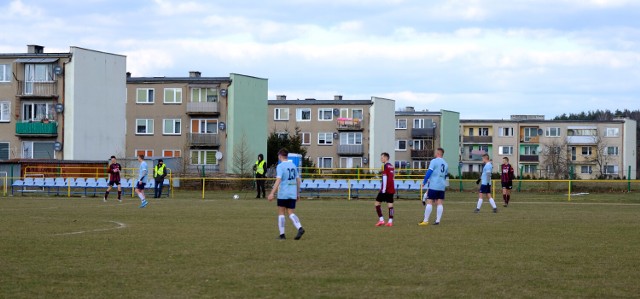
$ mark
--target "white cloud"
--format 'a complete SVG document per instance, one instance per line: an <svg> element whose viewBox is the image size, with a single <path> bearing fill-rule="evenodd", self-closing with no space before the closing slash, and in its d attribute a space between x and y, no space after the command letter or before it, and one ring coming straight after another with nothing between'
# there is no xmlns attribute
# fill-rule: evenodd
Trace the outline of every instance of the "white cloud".
<svg viewBox="0 0 640 299"><path fill-rule="evenodd" d="M42 16L42 10L39 6L31 5L24 4L22 0L12 0L8 5L7 14L8 12L9 17L13 17L17 18L21 17L32 18L36 18Z"/></svg>
<svg viewBox="0 0 640 299"><path fill-rule="evenodd" d="M158 13L163 16L169 16L185 14L193 13L197 13L205 11L206 5L193 1L182 1L160 0L152 0L156 5L156 9Z"/></svg>

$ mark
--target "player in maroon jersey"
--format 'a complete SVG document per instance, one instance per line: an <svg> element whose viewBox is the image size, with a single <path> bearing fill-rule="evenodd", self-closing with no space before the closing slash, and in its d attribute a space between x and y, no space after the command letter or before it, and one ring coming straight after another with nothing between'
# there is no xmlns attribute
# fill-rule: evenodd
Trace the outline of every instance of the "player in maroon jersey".
<svg viewBox="0 0 640 299"><path fill-rule="evenodd" d="M121 180L120 174L122 170L121 166L116 160L116 156L111 156L111 163L108 168L109 178L108 188L107 189L104 196L103 201L106 201L108 197L110 191L114 185L117 185L118 191L118 196L117 198L120 203L121 201L121 196L122 192L120 179Z"/></svg>
<svg viewBox="0 0 640 299"><path fill-rule="evenodd" d="M511 191L513 184L513 180L515 176L513 167L509 163L508 157L503 157L503 163L501 166L501 177L502 191L504 203L504 207L508 206L510 199Z"/></svg>
<svg viewBox="0 0 640 299"><path fill-rule="evenodd" d="M385 225L384 219L381 208L381 202L386 202L389 210L389 219L385 226L393 226L394 209L393 206L395 190L394 175L394 167L389 161L389 154L384 151L381 155L381 162L383 163L382 180L381 188L379 193L376 198L375 205L376 210L379 220L376 226L381 226Z"/></svg>

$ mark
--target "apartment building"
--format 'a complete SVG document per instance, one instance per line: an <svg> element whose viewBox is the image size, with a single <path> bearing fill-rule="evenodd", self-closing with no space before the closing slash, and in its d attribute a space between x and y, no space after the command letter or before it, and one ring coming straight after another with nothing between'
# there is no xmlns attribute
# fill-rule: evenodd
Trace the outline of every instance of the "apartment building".
<svg viewBox="0 0 640 299"><path fill-rule="evenodd" d="M193 172L202 170L229 173L235 173L234 154L244 142L244 149L252 161L260 153L266 153L267 127L266 117L268 81L266 79L231 73L229 77L203 77L200 72L193 71L184 77L132 77L127 73L127 119L126 152L123 156L134 156L140 154L151 157L179 157L182 162L180 171Z"/></svg>
<svg viewBox="0 0 640 299"><path fill-rule="evenodd" d="M29 45L26 53L0 53L0 160L19 159L103 160L125 146L124 129L126 56L75 47L71 47L69 52L61 53L46 53L43 46Z"/></svg>
<svg viewBox="0 0 640 299"><path fill-rule="evenodd" d="M434 159L434 151L439 147L443 148L445 152L444 158L452 171L459 163L458 156L460 146L459 135L460 118L458 112L444 110L436 111L416 111L414 107L407 107L395 112L395 134L396 138L395 143L396 168L426 169L430 160Z"/></svg>
<svg viewBox="0 0 640 299"><path fill-rule="evenodd" d="M564 177L571 172L579 179L592 179L604 176L613 178L626 177L636 178L636 121L629 119L617 119L610 121L566 121L544 120L544 116L513 116L508 120L460 120L460 133L462 144L460 155L462 172L480 172L482 167L481 155L487 152L491 157L496 170L501 163L502 157L508 157L517 172L525 176L544 178ZM631 165L632 171L628 172Z"/></svg>
<svg viewBox="0 0 640 299"><path fill-rule="evenodd" d="M310 159L320 168L378 168L382 166L379 158L382 152L388 152L394 162L394 120L395 100L373 97L369 100L345 100L339 95L334 96L334 100L322 100L310 99L298 100L287 100L285 95L279 95L276 99L268 101L268 127L273 132L280 133L293 132L298 128L301 134L302 144L308 148L307 152Z"/></svg>

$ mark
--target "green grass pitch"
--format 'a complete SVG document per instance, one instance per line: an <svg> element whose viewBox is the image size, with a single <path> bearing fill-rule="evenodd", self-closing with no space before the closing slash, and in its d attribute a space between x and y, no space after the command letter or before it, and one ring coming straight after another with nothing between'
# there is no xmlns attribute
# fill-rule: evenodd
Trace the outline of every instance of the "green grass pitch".
<svg viewBox="0 0 640 299"><path fill-rule="evenodd" d="M277 241L276 204L254 199L231 200L231 193L208 193L206 201L199 199L199 194L182 192L172 199L152 200L146 209L138 209L139 200L126 197L123 203L115 202L113 194L107 204L96 198L56 198L20 196L0 198L0 298L172 298L217 297L252 298L260 297L311 298L323 297L338 298L516 297L637 297L640 292L638 277L640 270L640 200L636 194L587 195L574 198L570 204L562 194L515 194L510 207L503 208L499 199L499 213L493 214L487 203L479 214L474 214L476 194L448 192L442 225L419 227L424 209L418 200L401 200L396 202L395 227L373 227L377 219L372 200L301 200L296 211L307 232L300 241L294 241L295 230L287 218L287 241Z"/></svg>

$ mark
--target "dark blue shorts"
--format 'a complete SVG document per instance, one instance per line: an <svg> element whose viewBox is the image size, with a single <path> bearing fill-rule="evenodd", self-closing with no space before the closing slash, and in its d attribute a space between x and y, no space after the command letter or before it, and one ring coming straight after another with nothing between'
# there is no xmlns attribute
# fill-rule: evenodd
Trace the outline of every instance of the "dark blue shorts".
<svg viewBox="0 0 640 299"><path fill-rule="evenodd" d="M427 194L427 199L432 200L437 200L439 199L444 200L445 198L445 191L435 190L428 189Z"/></svg>
<svg viewBox="0 0 640 299"><path fill-rule="evenodd" d="M491 185L481 185L480 188L479 192L483 194L490 194L491 192Z"/></svg>
<svg viewBox="0 0 640 299"><path fill-rule="evenodd" d="M110 181L108 182L108 186L112 186L116 185L119 186L121 185L120 180L116 180L114 181Z"/></svg>
<svg viewBox="0 0 640 299"><path fill-rule="evenodd" d="M143 182L138 181L136 184L136 189L140 190L144 190L145 188L145 183Z"/></svg>
<svg viewBox="0 0 640 299"><path fill-rule="evenodd" d="M297 200L293 199L278 199L277 202L277 206L280 207L284 207L288 209L295 209Z"/></svg>

